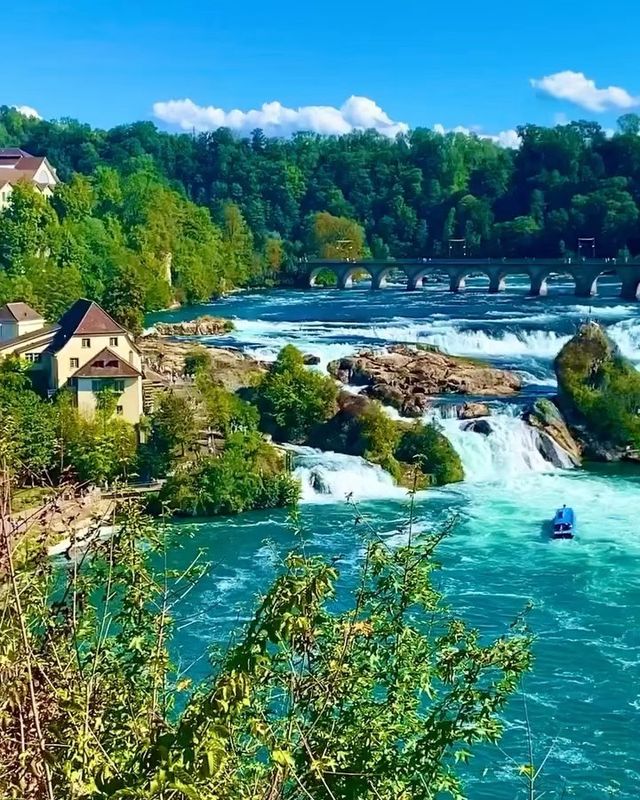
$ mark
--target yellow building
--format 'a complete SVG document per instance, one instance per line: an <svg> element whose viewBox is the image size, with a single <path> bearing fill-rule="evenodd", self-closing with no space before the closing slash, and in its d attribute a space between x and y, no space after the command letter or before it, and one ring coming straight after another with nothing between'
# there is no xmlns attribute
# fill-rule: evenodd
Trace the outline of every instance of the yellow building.
<svg viewBox="0 0 640 800"><path fill-rule="evenodd" d="M36 157L18 148L0 148L0 212L9 205L14 186L20 182L27 182L31 184L42 194L47 197L51 197L55 187L59 182L55 169L51 166L45 157Z"/></svg>
<svg viewBox="0 0 640 800"><path fill-rule="evenodd" d="M51 395L65 386L72 391L79 410L89 417L96 410L96 395L102 388L112 388L118 393L117 414L130 423L137 424L143 413L142 378L141 356L131 335L94 302L84 299L78 301L53 325L46 325L44 319L25 303L10 303L0 308L0 358L15 354L33 364L34 381Z"/></svg>

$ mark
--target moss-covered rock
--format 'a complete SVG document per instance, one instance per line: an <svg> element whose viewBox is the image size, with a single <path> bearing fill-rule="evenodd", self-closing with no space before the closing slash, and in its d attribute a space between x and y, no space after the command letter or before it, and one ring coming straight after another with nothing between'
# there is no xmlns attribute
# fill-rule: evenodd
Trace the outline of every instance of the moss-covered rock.
<svg viewBox="0 0 640 800"><path fill-rule="evenodd" d="M563 347L554 363L559 389L558 402L567 419L583 442L587 457L609 460L631 457L640 449L640 374L628 360L621 355L617 347L607 335L603 328L593 322L582 326L576 335Z"/></svg>
<svg viewBox="0 0 640 800"><path fill-rule="evenodd" d="M416 423L403 431L395 454L396 458L405 463L419 463L422 472L430 477L432 484L439 486L464 480L464 470L460 457L446 436L433 424L426 424Z"/></svg>
<svg viewBox="0 0 640 800"><path fill-rule="evenodd" d="M412 424L389 417L378 402L370 400L363 396L342 392L338 398L338 412L328 421L314 430L308 442L311 446L363 457L387 470L401 486L423 488L430 485L439 485L464 480L464 472L459 456L441 431L435 425L425 425L419 422Z"/></svg>
<svg viewBox="0 0 640 800"><path fill-rule="evenodd" d="M523 417L524 421L552 440L552 442L565 452L574 466L580 466L582 459L582 447L571 432L559 408L550 400L546 398L540 398L524 411ZM557 462L551 453L552 464ZM544 456L549 457L549 453L545 452ZM543 444L547 441L543 438Z"/></svg>

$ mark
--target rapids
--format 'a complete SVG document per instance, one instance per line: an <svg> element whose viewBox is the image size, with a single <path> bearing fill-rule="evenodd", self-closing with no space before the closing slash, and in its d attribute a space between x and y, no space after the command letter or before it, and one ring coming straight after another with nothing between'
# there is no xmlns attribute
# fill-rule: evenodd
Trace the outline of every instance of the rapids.
<svg viewBox="0 0 640 800"><path fill-rule="evenodd" d="M162 319L186 319L205 313L234 317L236 330L212 342L238 347L266 359L273 359L281 346L289 342L327 362L364 346L381 346L390 342L430 342L453 354L468 355L521 371L526 382L522 397L508 403L493 401L489 436L464 430L450 409L440 410L438 421L463 460L466 482L417 495L417 526L426 531L455 515L459 519L453 536L443 543L439 557L444 566L439 578L453 608L487 636L500 634L529 601L533 604L529 622L536 634L534 669L524 684L538 763L551 748L538 789L549 796L598 800L609 796L627 800L640 796L640 738L634 734L640 721L640 525L638 521L640 470L602 467L585 470L556 469L538 452L535 433L518 418L523 402L554 391L553 358L581 321L590 316L604 323L623 352L640 366L640 319L637 305L621 303L605 280L600 297L581 305L562 283L551 285L549 297L529 300L517 285L497 297L474 291L473 280L463 294L451 295L437 284L414 294L391 288L373 293L363 289L239 293L207 306L164 313ZM283 511L195 522L193 538L173 554L173 568L188 564L200 548L214 565L210 576L194 589L182 610L174 643L174 659L196 679L208 672L204 647L211 642L225 648L232 630L247 619L283 555L303 537L309 551L340 558L342 588L352 587L362 548L362 525L355 526L351 498L369 524L392 542L402 541L407 514L407 495L379 468L357 458L294 447L294 470L302 485L301 533L295 531ZM511 800L524 795L513 766L497 748L483 747L465 773L470 800ZM527 761L522 697L515 697L507 710L504 749L521 765ZM576 510L578 536L574 541L549 542L547 524L556 507L566 501Z"/></svg>

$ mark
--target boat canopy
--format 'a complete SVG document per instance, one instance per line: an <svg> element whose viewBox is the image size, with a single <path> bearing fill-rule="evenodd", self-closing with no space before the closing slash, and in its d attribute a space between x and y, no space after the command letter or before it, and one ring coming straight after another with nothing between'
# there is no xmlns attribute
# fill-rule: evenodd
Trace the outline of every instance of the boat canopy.
<svg viewBox="0 0 640 800"><path fill-rule="evenodd" d="M565 506L557 510L554 519L554 523L559 524L563 524L572 525L574 522L574 514L573 509Z"/></svg>

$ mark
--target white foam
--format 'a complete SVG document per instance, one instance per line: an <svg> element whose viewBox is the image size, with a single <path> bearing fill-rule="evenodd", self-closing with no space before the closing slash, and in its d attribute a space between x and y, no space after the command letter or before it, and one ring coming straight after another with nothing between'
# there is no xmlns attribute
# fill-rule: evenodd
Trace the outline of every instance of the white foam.
<svg viewBox="0 0 640 800"><path fill-rule="evenodd" d="M624 320L612 325L607 328L607 332L620 349L621 353L632 361L636 363L640 364L640 320L637 316L636 318Z"/></svg>
<svg viewBox="0 0 640 800"><path fill-rule="evenodd" d="M406 489L396 486L391 476L380 467L370 463L360 457L350 456L329 451L320 451L310 447L287 446L294 454L294 475L301 482L301 499L303 503L334 502L345 501L349 495L355 501L371 499L397 498L406 497Z"/></svg>
<svg viewBox="0 0 640 800"><path fill-rule="evenodd" d="M461 458L467 482L480 483L505 483L521 480L523 475L530 473L540 473L553 471L554 467L542 455L538 449L538 433L532 427L525 424L522 419L509 413L500 413L486 419L492 430L488 436L469 430L464 430L466 423L453 418L443 419L439 422L443 431Z"/></svg>

